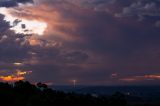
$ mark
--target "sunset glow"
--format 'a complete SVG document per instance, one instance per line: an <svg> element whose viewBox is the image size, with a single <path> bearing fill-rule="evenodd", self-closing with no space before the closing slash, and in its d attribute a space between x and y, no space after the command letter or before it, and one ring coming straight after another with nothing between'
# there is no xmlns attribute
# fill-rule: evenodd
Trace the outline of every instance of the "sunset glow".
<svg viewBox="0 0 160 106"><path fill-rule="evenodd" d="M20 34L18 33L22 34L20 33L25 34L30 34L43 35L46 28L47 28L47 24L43 22L41 22L34 20L28 20L22 19L22 22L21 22L15 26L14 26L10 29L16 32L14 33ZM10 24L12 24L14 23L10 20L6 20L12 23ZM24 24L24 28L23 26Z"/></svg>
<svg viewBox="0 0 160 106"><path fill-rule="evenodd" d="M25 75L27 75L31 73L32 73L32 71L24 72L26 71L16 70L16 73L14 74L9 75L5 76L0 76L0 80L2 81L9 82L13 82L21 80L25 80Z"/></svg>
<svg viewBox="0 0 160 106"><path fill-rule="evenodd" d="M142 84L151 85L160 83L160 0L0 0L0 76L0 80L5 81L9 81L22 79L35 82L54 82L55 85L65 85L69 84L73 86L80 85L132 85L130 84L138 85ZM31 77L27 77L29 73L25 70L33 70L33 73ZM18 68L21 71L17 71Z"/></svg>
<svg viewBox="0 0 160 106"><path fill-rule="evenodd" d="M47 24L44 22L39 21L35 19L33 20L26 19L17 17L11 14L10 12L11 10L14 11L14 9L0 8L0 13L4 15L5 16L4 19L5 21L9 22L10 26L11 26L10 30L12 30L17 34L30 34L41 35L39 36L43 35L47 27Z"/></svg>
<svg viewBox="0 0 160 106"><path fill-rule="evenodd" d="M120 79L121 81L130 82L138 81L151 80L160 80L160 74L148 74L150 75L138 76L133 76L125 78Z"/></svg>
<svg viewBox="0 0 160 106"><path fill-rule="evenodd" d="M22 80L26 79L25 78L21 76L20 77L10 76L1 76L0 78L2 81L11 82Z"/></svg>

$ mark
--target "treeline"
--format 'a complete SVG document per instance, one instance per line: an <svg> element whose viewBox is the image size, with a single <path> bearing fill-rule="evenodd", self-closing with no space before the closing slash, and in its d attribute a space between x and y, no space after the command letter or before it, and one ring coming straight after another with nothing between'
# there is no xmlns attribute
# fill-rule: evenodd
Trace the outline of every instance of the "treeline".
<svg viewBox="0 0 160 106"><path fill-rule="evenodd" d="M4 83L0 83L0 104L3 104L3 106L125 106L127 105L124 94L118 93L117 93L109 97L103 96L95 96L88 94L83 95L83 94L70 93L66 93L58 91L53 90L49 88L48 87L46 84L39 83L35 85L28 83L30 82L24 81L19 81L12 84Z"/></svg>

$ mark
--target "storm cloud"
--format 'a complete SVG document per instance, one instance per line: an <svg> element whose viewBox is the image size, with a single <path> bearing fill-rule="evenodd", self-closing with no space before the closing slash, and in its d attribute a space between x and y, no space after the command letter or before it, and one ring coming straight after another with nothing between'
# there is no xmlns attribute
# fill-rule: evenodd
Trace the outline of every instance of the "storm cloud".
<svg viewBox="0 0 160 106"><path fill-rule="evenodd" d="M0 7L13 7L18 6L18 3L33 3L33 1L31 0L0 0Z"/></svg>
<svg viewBox="0 0 160 106"><path fill-rule="evenodd" d="M0 15L0 64L3 64L2 70L13 70L19 69L27 71L32 69L33 73L26 79L33 81L50 81L56 84L70 84L73 79L77 79L79 84L112 85L121 84L125 84L126 79L132 75L135 80L136 76L141 76L140 80L136 80L136 84L146 84L144 79L149 77L144 75L159 75L160 65L160 51L159 47L160 45L159 38L160 40L159 21L159 1L157 0L150 1L146 0L135 1L129 0L120 1L116 0L50 0L34 0L34 5L26 5L20 6L12 5L6 2L10 6L7 6L10 14L20 19L35 20L46 23L47 27L43 35L39 36L35 34L28 35L22 34L16 34L14 30L10 30L11 27L9 23L3 20L6 14ZM29 0L24 1L18 0L14 3L22 3L33 2ZM19 62L24 65L18 66L14 65L15 62ZM160 80L155 78L155 84ZM134 80L129 83L135 83ZM0 5L4 4L0 2Z"/></svg>

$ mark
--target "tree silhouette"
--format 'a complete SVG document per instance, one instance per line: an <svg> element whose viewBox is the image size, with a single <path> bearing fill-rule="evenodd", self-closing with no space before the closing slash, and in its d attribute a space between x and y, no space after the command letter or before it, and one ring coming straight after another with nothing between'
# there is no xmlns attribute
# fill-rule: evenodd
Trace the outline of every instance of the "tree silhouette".
<svg viewBox="0 0 160 106"><path fill-rule="evenodd" d="M18 81L13 84L4 83L0 83L0 103L6 106L62 106L60 105L65 106L127 106L126 96L123 94L119 92L116 93L111 96L93 96L90 94L77 94L73 92L65 93L60 91L56 91L52 89L48 88L48 86L47 85L42 83L38 83L35 85L32 84L27 81ZM159 106L158 102L154 105L147 102L140 104L136 104L133 106Z"/></svg>

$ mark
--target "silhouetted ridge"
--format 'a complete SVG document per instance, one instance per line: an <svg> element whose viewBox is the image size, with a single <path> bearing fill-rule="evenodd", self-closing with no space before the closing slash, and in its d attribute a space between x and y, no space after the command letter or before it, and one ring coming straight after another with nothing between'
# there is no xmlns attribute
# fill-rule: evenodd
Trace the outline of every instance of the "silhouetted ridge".
<svg viewBox="0 0 160 106"><path fill-rule="evenodd" d="M3 106L159 106L159 103L151 104L148 102L144 102L142 98L134 97L129 95L125 95L119 92L117 92L111 96L101 96L94 94L83 94L71 92L66 93L61 91L57 91L49 88L46 84L40 83L38 83L34 85L30 83L27 81L19 81L12 84L4 83L0 83L0 101ZM129 102L128 103L129 99L133 99L130 101L135 101L133 102Z"/></svg>

